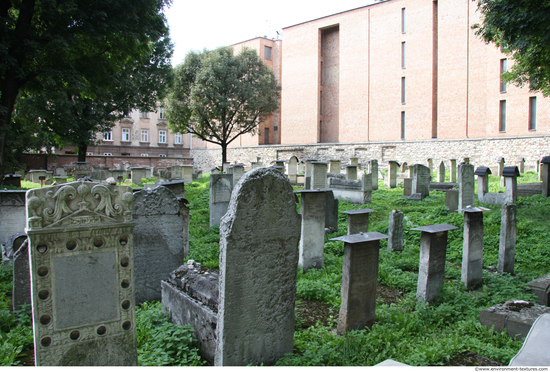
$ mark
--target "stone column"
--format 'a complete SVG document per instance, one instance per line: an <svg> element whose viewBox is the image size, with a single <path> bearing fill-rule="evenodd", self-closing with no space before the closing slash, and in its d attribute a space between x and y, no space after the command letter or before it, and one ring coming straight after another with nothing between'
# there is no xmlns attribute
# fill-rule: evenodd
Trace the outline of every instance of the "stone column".
<svg viewBox="0 0 550 372"><path fill-rule="evenodd" d="M480 202L484 202L484 195L488 193L489 189L488 178L489 174L492 174L490 168L486 167L478 167L473 174L477 176L478 192L478 201Z"/></svg>
<svg viewBox="0 0 550 372"><path fill-rule="evenodd" d="M305 190L295 192L302 195L301 204L301 214L302 218L301 227L301 234L299 248L299 266L303 268L304 273L313 268L318 269L324 267L324 238L326 211L326 191L316 190Z"/></svg>
<svg viewBox="0 0 550 372"><path fill-rule="evenodd" d="M539 176L541 177L542 183L542 195L546 197L550 197L550 156L546 156L544 157L543 157L540 163L541 173L540 171Z"/></svg>
<svg viewBox="0 0 550 372"><path fill-rule="evenodd" d="M330 167L329 172L332 173L341 173L341 161L336 159L331 159L330 162Z"/></svg>
<svg viewBox="0 0 550 372"><path fill-rule="evenodd" d="M368 230L369 218L369 214L376 211L372 209L358 209L356 210L350 210L342 212L348 215L348 235L358 234L361 233L366 233Z"/></svg>
<svg viewBox="0 0 550 372"><path fill-rule="evenodd" d="M328 163L324 162L312 162L311 183L311 189L327 189L327 177Z"/></svg>
<svg viewBox="0 0 550 372"><path fill-rule="evenodd" d="M490 210L489 209L480 207L471 207L464 209L460 209L459 212L464 212L464 233L463 250L462 271L461 280L465 285L467 289L474 289L478 287L482 284L483 254L483 217L482 212Z"/></svg>
<svg viewBox="0 0 550 372"><path fill-rule="evenodd" d="M391 252L403 251L403 221L404 215L402 211L392 210L389 214L389 219L388 232L389 236L388 243L388 251Z"/></svg>
<svg viewBox="0 0 550 372"><path fill-rule="evenodd" d="M506 191L505 190L506 197L505 202L509 204L513 204L517 199L518 192L517 185L517 178L520 174L518 168L515 166L511 166L509 167L505 167L503 171L503 178L505 183Z"/></svg>
<svg viewBox="0 0 550 372"><path fill-rule="evenodd" d="M450 177L450 182L457 182L457 178L456 174L457 170L457 160L455 159L450 159L451 164Z"/></svg>
<svg viewBox="0 0 550 372"><path fill-rule="evenodd" d="M395 188L397 184L397 170L399 166L399 163L395 161L389 161L389 167L385 182L387 187L390 188Z"/></svg>
<svg viewBox="0 0 550 372"><path fill-rule="evenodd" d="M357 170L358 166L356 165L347 165L346 168L346 179L351 180L357 180L357 176L358 172Z"/></svg>
<svg viewBox="0 0 550 372"><path fill-rule="evenodd" d="M497 271L502 273L505 272L512 274L514 273L515 253L517 224L516 220L517 210L517 206L513 204L505 204L502 206L501 225L499 251Z"/></svg>
<svg viewBox="0 0 550 372"><path fill-rule="evenodd" d="M376 302L376 291L378 279L379 250L380 240L388 238L388 236L377 232L351 235L330 239L344 241L344 258L342 272L342 279L341 294L342 298L337 329L337 334L342 335L351 330L360 330L374 325Z"/></svg>
<svg viewBox="0 0 550 372"><path fill-rule="evenodd" d="M501 186L504 186L503 170L504 170L505 159L503 157L501 157L497 159L498 164L498 168L500 183Z"/></svg>
<svg viewBox="0 0 550 372"><path fill-rule="evenodd" d="M445 182L445 176L446 170L445 165L443 161L441 161L441 162L438 169L438 182L442 182L441 183Z"/></svg>
<svg viewBox="0 0 550 372"><path fill-rule="evenodd" d="M463 209L469 206L473 206L475 202L474 194L475 190L474 183L474 166L470 164L466 163L461 163L458 168L459 197L458 206L459 209Z"/></svg>
<svg viewBox="0 0 550 372"><path fill-rule="evenodd" d="M372 190L378 190L378 161L375 159L369 161L369 169L373 176L372 179Z"/></svg>
<svg viewBox="0 0 550 372"><path fill-rule="evenodd" d="M416 297L421 300L427 302L432 302L440 291L443 285L443 281L445 272L445 266L448 231L456 229L459 227L446 224L439 224L435 225L431 225L410 229L422 232L421 239L420 258L418 284Z"/></svg>

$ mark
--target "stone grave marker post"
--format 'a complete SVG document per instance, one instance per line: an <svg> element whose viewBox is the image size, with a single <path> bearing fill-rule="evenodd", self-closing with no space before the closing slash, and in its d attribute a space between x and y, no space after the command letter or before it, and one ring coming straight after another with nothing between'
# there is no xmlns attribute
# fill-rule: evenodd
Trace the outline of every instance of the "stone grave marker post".
<svg viewBox="0 0 550 372"><path fill-rule="evenodd" d="M450 175L450 182L454 183L457 182L457 160L455 159L450 159L451 166Z"/></svg>
<svg viewBox="0 0 550 372"><path fill-rule="evenodd" d="M429 185L430 181L431 173L429 168L421 164L415 164L413 167L414 171L413 175L411 195L409 199L417 200L421 200L428 196L429 196Z"/></svg>
<svg viewBox="0 0 550 372"><path fill-rule="evenodd" d="M290 181L292 184L296 184L297 182L298 166L298 158L295 156L291 156L287 159L286 168L287 166L287 170L286 172Z"/></svg>
<svg viewBox="0 0 550 372"><path fill-rule="evenodd" d="M367 204L371 202L372 198L372 177L373 177L372 173L363 173L362 178L363 201L363 204Z"/></svg>
<svg viewBox="0 0 550 372"><path fill-rule="evenodd" d="M550 196L550 156L546 156L544 157L543 157L540 163L541 173L540 171L539 176L543 178L541 178L542 182L542 194L545 198Z"/></svg>
<svg viewBox="0 0 550 372"><path fill-rule="evenodd" d="M501 186L505 186L503 175L505 160L503 157L499 157L497 161L498 163L498 170L500 182Z"/></svg>
<svg viewBox="0 0 550 372"><path fill-rule="evenodd" d="M183 176L183 166L181 165L173 165L170 167L171 173L171 179L174 180L184 179Z"/></svg>
<svg viewBox="0 0 550 372"><path fill-rule="evenodd" d="M420 261L419 266L419 274L416 298L426 302L432 302L440 291L443 285L444 278L448 231L459 228L448 224L438 224L436 225L431 225L410 229L416 231L421 231Z"/></svg>
<svg viewBox="0 0 550 372"><path fill-rule="evenodd" d="M350 157L350 164L353 165L358 165L358 157Z"/></svg>
<svg viewBox="0 0 550 372"><path fill-rule="evenodd" d="M525 159L524 157L520 157L518 160L518 168L520 173L524 173L525 169Z"/></svg>
<svg viewBox="0 0 550 372"><path fill-rule="evenodd" d="M183 165L181 166L182 172L182 179L186 181L191 182L193 181L193 172L194 168L193 165Z"/></svg>
<svg viewBox="0 0 550 372"><path fill-rule="evenodd" d="M304 273L313 268L318 269L324 267L324 233L326 213L326 198L325 194L328 190L302 190L295 193L301 195L301 234L299 248L299 266L303 268Z"/></svg>
<svg viewBox="0 0 550 372"><path fill-rule="evenodd" d="M134 228L134 245L135 293L136 303L140 304L146 301L161 301L161 280L166 280L169 274L184 263L184 259L189 252L189 208L183 203L183 198L178 199L174 193L164 186L159 186L153 189L144 189L134 193L134 220L136 224Z"/></svg>
<svg viewBox="0 0 550 372"><path fill-rule="evenodd" d="M489 179L488 181L489 174L492 174L491 169L487 167L478 167L473 174L477 176L478 192L478 201L483 202L484 202L484 197L489 191Z"/></svg>
<svg viewBox="0 0 550 372"><path fill-rule="evenodd" d="M230 162L226 162L222 164L222 171L224 174L229 172L230 167L231 163Z"/></svg>
<svg viewBox="0 0 550 372"><path fill-rule="evenodd" d="M386 187L391 188L395 188L397 185L397 170L400 164L396 161L389 161L389 167L385 182L386 183Z"/></svg>
<svg viewBox="0 0 550 372"><path fill-rule="evenodd" d="M497 269L499 273L507 272L513 275L514 271L516 239L517 223L516 219L517 211L517 206L513 204L505 204L502 206L500 239L499 248L499 252Z"/></svg>
<svg viewBox="0 0 550 372"><path fill-rule="evenodd" d="M442 160L438 168L438 182L444 183L445 182L446 170L445 165L443 161Z"/></svg>
<svg viewBox="0 0 550 372"><path fill-rule="evenodd" d="M464 212L464 235L463 248L462 271L461 280L467 289L474 289L478 287L482 284L483 256L483 217L482 212L490 210L482 207L467 207L469 208L459 209L458 212Z"/></svg>
<svg viewBox="0 0 550 372"><path fill-rule="evenodd" d="M378 167L378 161L375 159L373 159L369 161L369 169L373 176L372 179L372 189L373 191L378 190L378 178L379 174Z"/></svg>
<svg viewBox="0 0 550 372"><path fill-rule="evenodd" d="M330 161L329 172L332 173L341 173L341 161L336 159L331 159Z"/></svg>
<svg viewBox="0 0 550 372"><path fill-rule="evenodd" d="M236 185L237 183L240 179L245 173L245 168L244 170L245 164L234 164L232 165L231 165L233 177L233 185Z"/></svg>
<svg viewBox="0 0 550 372"><path fill-rule="evenodd" d="M427 166L430 170L430 178L433 174L433 160L432 158L428 158L427 161Z"/></svg>
<svg viewBox="0 0 550 372"><path fill-rule="evenodd" d="M404 178L403 181L403 195L407 197L411 195L412 189L412 178Z"/></svg>
<svg viewBox="0 0 550 372"><path fill-rule="evenodd" d="M133 184L140 185L142 184L142 179L145 178L145 174L146 168L142 167L132 167L131 170L131 180Z"/></svg>
<svg viewBox="0 0 550 372"><path fill-rule="evenodd" d="M304 159L305 164L304 169L305 184L304 189L308 190L312 189L311 183L312 163L313 162L317 162L317 159L313 159L309 158L310 159Z"/></svg>
<svg viewBox="0 0 550 372"><path fill-rule="evenodd" d="M358 166L356 165L347 165L346 168L346 179L351 180L357 180L358 173L357 168L358 170Z"/></svg>
<svg viewBox="0 0 550 372"><path fill-rule="evenodd" d="M473 206L475 202L474 194L475 190L474 181L474 166L470 164L466 163L461 163L458 168L458 176L459 192L458 209L463 209L469 206Z"/></svg>
<svg viewBox="0 0 550 372"><path fill-rule="evenodd" d="M251 162L251 169L254 169L262 167L262 163L260 162Z"/></svg>
<svg viewBox="0 0 550 372"><path fill-rule="evenodd" d="M403 224L404 217L404 213L394 209L395 210L390 211L389 216L388 234L389 236L388 241L388 245L387 250L390 252L397 252L403 251L403 245L404 239L403 235L404 223Z"/></svg>
<svg viewBox="0 0 550 372"><path fill-rule="evenodd" d="M209 202L210 215L209 218L210 226L218 225L227 211L233 187L233 174L211 174L210 179Z"/></svg>
<svg viewBox="0 0 550 372"><path fill-rule="evenodd" d="M338 231L338 212L339 200L334 198L334 191L327 189L326 192L326 204L325 227L325 231L330 232L328 233L333 233Z"/></svg>
<svg viewBox="0 0 550 372"><path fill-rule="evenodd" d="M518 193L517 182L517 178L520 174L517 166L511 166L503 168L503 178L505 183L506 189L505 194L506 192L506 197L505 202L509 204L513 204L517 199Z"/></svg>
<svg viewBox="0 0 550 372"><path fill-rule="evenodd" d="M446 195L445 200L445 205L447 208L449 212L456 212L458 208L458 202L459 190L457 189L450 189L445 192Z"/></svg>
<svg viewBox="0 0 550 372"><path fill-rule="evenodd" d="M369 217L369 213L375 212L375 210L366 208L368 209L365 209L350 210L342 212L348 215L348 235L352 235L361 233L365 233L368 231Z"/></svg>
<svg viewBox="0 0 550 372"><path fill-rule="evenodd" d="M337 330L338 335L342 335L351 330L360 330L374 325L376 302L376 291L378 279L379 252L380 240L388 238L388 236L377 232L372 232L345 236L332 239L344 242L344 258L342 272L342 281L341 292L342 300L340 308Z"/></svg>
<svg viewBox="0 0 550 372"><path fill-rule="evenodd" d="M27 192L27 224L26 231L29 238L29 247L35 362L37 366L77 365L86 366L137 365L133 251L133 196L131 187L81 181L39 189L32 189Z"/></svg>
<svg viewBox="0 0 550 372"><path fill-rule="evenodd" d="M327 177L328 163L324 162L311 162L312 169L311 176L311 189L327 189Z"/></svg>
<svg viewBox="0 0 550 372"><path fill-rule="evenodd" d="M217 341L214 365L219 366L240 366L265 364L270 365L293 350L295 297L298 259L298 245L300 237L300 217L297 212L292 186L284 174L269 168L258 168L245 174L233 192L227 214L223 218L220 227L220 260L218 321L216 329ZM325 195L318 193L324 200Z"/></svg>

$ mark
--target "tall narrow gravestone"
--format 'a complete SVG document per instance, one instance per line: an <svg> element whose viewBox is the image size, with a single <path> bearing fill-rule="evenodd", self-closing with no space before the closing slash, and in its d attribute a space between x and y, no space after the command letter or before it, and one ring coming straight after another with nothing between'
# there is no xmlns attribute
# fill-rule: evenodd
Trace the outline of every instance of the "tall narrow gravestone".
<svg viewBox="0 0 550 372"><path fill-rule="evenodd" d="M135 298L137 305L146 301L161 301L161 280L166 280L170 272L182 265L189 249L188 241L189 211L182 199L178 199L168 188L160 186L153 189L144 189L134 193L134 220L136 224L134 231Z"/></svg>
<svg viewBox="0 0 550 372"><path fill-rule="evenodd" d="M299 265L305 273L311 268L319 269L324 266L324 242L326 207L326 190L304 190L295 192L301 194L301 215L302 219L301 226L301 234L299 248Z"/></svg>
<svg viewBox="0 0 550 372"><path fill-rule="evenodd" d="M482 207L470 207L463 209L459 209L458 212L464 212L464 230L463 253L462 263L461 280L468 290L478 288L482 283L483 257L483 217L482 212L490 210Z"/></svg>
<svg viewBox="0 0 550 372"><path fill-rule="evenodd" d="M517 223L516 219L517 211L517 206L513 204L505 204L502 206L501 223L501 227L499 249L498 263L497 268L498 272L507 272L513 275L514 271L516 239Z"/></svg>
<svg viewBox="0 0 550 372"><path fill-rule="evenodd" d="M475 191L474 178L474 166L470 164L466 163L461 163L458 168L458 175L459 193L458 208L463 209L469 206L474 206L475 199L474 196Z"/></svg>
<svg viewBox="0 0 550 372"><path fill-rule="evenodd" d="M413 167L413 175L411 195L408 199L413 200L421 200L428 196L429 196L429 188L431 173L430 168L427 167L421 164L415 164Z"/></svg>
<svg viewBox="0 0 550 372"><path fill-rule="evenodd" d="M300 217L296 211L295 198L291 184L281 172L267 168L259 168L245 174L233 192L228 212L222 220L220 228L220 262L218 324L216 330L218 340L215 356L215 365L241 366L252 364L274 364L277 360L293 350L295 294L298 257L298 245L300 237Z"/></svg>
<svg viewBox="0 0 550 372"><path fill-rule="evenodd" d="M388 236L388 246L387 250L390 252L398 252L403 251L403 247L404 239L403 235L404 225L404 213L394 209L389 213Z"/></svg>
<svg viewBox="0 0 550 372"><path fill-rule="evenodd" d="M312 162L311 185L311 189L326 189L327 185L327 177L328 163L322 162Z"/></svg>
<svg viewBox="0 0 550 372"><path fill-rule="evenodd" d="M81 181L40 189L33 189L27 192L27 234L29 238L31 285L35 362L37 366L74 365L137 365L133 253L133 196L131 187Z"/></svg>
<svg viewBox="0 0 550 372"><path fill-rule="evenodd" d="M378 161L375 159L369 161L369 168L371 174L372 172L372 190L378 190Z"/></svg>
<svg viewBox="0 0 550 372"><path fill-rule="evenodd" d="M442 160L438 168L438 182L445 182L446 170L445 164Z"/></svg>
<svg viewBox="0 0 550 372"><path fill-rule="evenodd" d="M210 226L218 225L227 211L233 187L233 174L211 174L210 178L209 203L210 214L209 218Z"/></svg>

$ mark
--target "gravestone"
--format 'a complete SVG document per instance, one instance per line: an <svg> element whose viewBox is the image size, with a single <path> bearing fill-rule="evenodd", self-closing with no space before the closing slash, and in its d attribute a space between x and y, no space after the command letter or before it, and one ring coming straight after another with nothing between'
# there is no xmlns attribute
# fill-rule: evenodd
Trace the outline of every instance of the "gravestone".
<svg viewBox="0 0 550 372"><path fill-rule="evenodd" d="M175 194L176 197L181 198L185 198L185 181L183 180L172 180L174 181L169 181L161 182L157 183L158 186L162 186L165 187Z"/></svg>
<svg viewBox="0 0 550 372"><path fill-rule="evenodd" d="M542 181L542 194L545 198L550 196L550 156L544 156L540 162L540 169L541 167L540 177Z"/></svg>
<svg viewBox="0 0 550 372"><path fill-rule="evenodd" d="M442 160L438 168L438 182L445 182L446 172L445 164Z"/></svg>
<svg viewBox="0 0 550 372"><path fill-rule="evenodd" d="M450 159L451 164L450 177L450 182L455 183L457 182L457 160L455 159Z"/></svg>
<svg viewBox="0 0 550 372"><path fill-rule="evenodd" d="M403 251L403 246L404 238L403 234L404 224L403 222L404 218L404 213L397 210L392 210L389 214L389 218L388 233L389 234L387 251L392 252L398 252Z"/></svg>
<svg viewBox="0 0 550 372"><path fill-rule="evenodd" d="M189 251L189 209L185 206L183 199L179 199L167 187L159 186L153 189L144 189L134 193L134 244L135 296L136 304L140 304L146 301L161 301L161 280L166 280L170 272L182 265Z"/></svg>
<svg viewBox="0 0 550 372"><path fill-rule="evenodd" d="M173 165L170 167L171 177L169 177L173 180L179 180L183 179L183 167L180 165Z"/></svg>
<svg viewBox="0 0 550 372"><path fill-rule="evenodd" d="M299 266L303 268L304 273L313 268L318 269L324 267L324 234L326 210L326 190L304 190L295 192L301 195L301 232L299 250Z"/></svg>
<svg viewBox="0 0 550 372"><path fill-rule="evenodd" d="M388 171L386 175L385 184L386 187L391 188L395 188L397 185L397 170L400 164L398 162L394 161L389 161L389 167Z"/></svg>
<svg viewBox="0 0 550 372"><path fill-rule="evenodd" d="M133 184L138 185L142 185L142 179L146 178L146 168L142 167L132 167L131 170L131 180Z"/></svg>
<svg viewBox="0 0 550 372"><path fill-rule="evenodd" d="M90 164L87 162L75 162L74 165L74 170L73 172L74 180L77 180L90 174Z"/></svg>
<svg viewBox="0 0 550 372"><path fill-rule="evenodd" d="M247 173L236 186L231 198L229 208L220 225L220 250L219 303L215 365L240 366L265 364L270 365L293 350L295 297L298 256L298 244L300 237L300 217L296 211L296 205L292 187L284 174L269 168L259 168Z"/></svg>
<svg viewBox="0 0 550 372"><path fill-rule="evenodd" d="M429 196L429 186L431 177L431 173L429 168L421 164L415 164L413 167L413 176L412 183L411 196L407 199L412 200L421 200L428 196Z"/></svg>
<svg viewBox="0 0 550 372"><path fill-rule="evenodd" d="M380 240L388 238L388 236L377 232L371 232L345 236L332 239L344 242L344 258L342 270L341 301L337 330L338 335L342 335L351 330L361 330L374 324L377 293L379 253Z"/></svg>
<svg viewBox="0 0 550 372"><path fill-rule="evenodd" d="M436 224L410 229L422 232L421 239L418 284L416 297L421 300L427 302L433 302L443 286L443 282L445 271L445 267L448 231L459 228L448 224Z"/></svg>
<svg viewBox="0 0 550 372"><path fill-rule="evenodd" d="M297 182L298 166L298 158L295 156L290 156L287 160L286 167L287 165L287 174L290 182L294 184L298 183Z"/></svg>
<svg viewBox="0 0 550 372"><path fill-rule="evenodd" d="M372 173L363 173L362 178L363 203L364 204L370 203L372 198L372 181L373 177Z"/></svg>
<svg viewBox="0 0 550 372"><path fill-rule="evenodd" d="M504 167L502 175L504 180L504 184L506 188L505 195L506 195L505 200L506 203L511 204L517 201L518 192L517 179L520 175L519 171L517 166L510 166L508 167Z"/></svg>
<svg viewBox="0 0 550 372"><path fill-rule="evenodd" d="M341 173L341 162L340 160L332 159L330 161L329 172L332 173Z"/></svg>
<svg viewBox="0 0 550 372"><path fill-rule="evenodd" d="M324 162L311 162L312 169L311 178L311 189L327 189L327 172L328 164Z"/></svg>
<svg viewBox="0 0 550 372"><path fill-rule="evenodd" d="M29 170L28 175L29 181L35 183L40 183L40 177L43 176L45 177L46 175L46 170L36 170L32 169L34 170Z"/></svg>
<svg viewBox="0 0 550 372"><path fill-rule="evenodd" d="M545 306L550 306L550 274L546 274L529 282L528 285L530 289L534 294L536 299L536 303Z"/></svg>
<svg viewBox="0 0 550 372"><path fill-rule="evenodd" d="M262 167L262 163L260 162L251 162L251 169L254 169Z"/></svg>
<svg viewBox="0 0 550 372"><path fill-rule="evenodd" d="M353 165L347 165L346 168L346 179L351 180L357 180L358 172L357 170L358 166L359 165L355 165L351 164Z"/></svg>
<svg viewBox="0 0 550 372"><path fill-rule="evenodd" d="M459 190L455 189L450 189L445 192L446 195L445 200L445 205L448 211L451 212L456 212L458 209L458 202Z"/></svg>
<svg viewBox="0 0 550 372"><path fill-rule="evenodd" d="M464 212L464 232L461 280L468 290L478 288L482 283L483 257L483 217L482 212L490 210L489 209L480 207L470 207L465 209L459 209L458 212Z"/></svg>
<svg viewBox="0 0 550 372"><path fill-rule="evenodd" d="M209 217L210 226L219 225L222 217L224 216L227 211L233 187L233 174L211 174L210 179L209 201L210 219Z"/></svg>
<svg viewBox="0 0 550 372"><path fill-rule="evenodd" d="M350 157L350 164L353 165L358 165L358 157Z"/></svg>
<svg viewBox="0 0 550 372"><path fill-rule="evenodd" d="M378 161L375 159L369 161L369 169L371 174L372 172L372 190L378 190L378 172L379 174L378 167Z"/></svg>
<svg viewBox="0 0 550 372"><path fill-rule="evenodd" d="M411 195L412 191L412 178L404 178L403 181L403 195L407 197Z"/></svg>
<svg viewBox="0 0 550 372"><path fill-rule="evenodd" d="M475 201L474 194L475 190L474 181L474 166L470 164L466 163L461 163L458 168L458 176L459 192L458 209L463 209L469 206L474 206Z"/></svg>
<svg viewBox="0 0 550 372"><path fill-rule="evenodd" d="M338 199L335 199L334 194L332 190L327 190L326 195L326 208L325 227L325 231L329 233L333 233L338 231L338 209L339 203Z"/></svg>
<svg viewBox="0 0 550 372"><path fill-rule="evenodd" d="M497 161L498 165L498 173L501 185L502 186L504 186L503 170L504 170L505 159L503 157L499 157Z"/></svg>
<svg viewBox="0 0 550 372"><path fill-rule="evenodd" d="M14 235L23 233L26 224L25 207L25 190L0 190L0 243L3 244Z"/></svg>
<svg viewBox="0 0 550 372"><path fill-rule="evenodd" d="M32 189L27 192L27 229L29 247L35 362L37 366L72 365L90 366L99 365L137 365L133 253L133 196L131 187L81 181L39 189Z"/></svg>
<svg viewBox="0 0 550 372"><path fill-rule="evenodd" d="M517 210L517 206L513 204L505 204L502 206L499 251L497 271L502 273L505 272L512 274L514 273L515 254L516 242L516 236L517 224L516 220Z"/></svg>
<svg viewBox="0 0 550 372"><path fill-rule="evenodd" d="M312 163L317 161L317 159L314 159L310 158L308 159L304 159L305 164L304 167L305 184L304 189L308 190L312 189L311 183Z"/></svg>
<svg viewBox="0 0 550 372"><path fill-rule="evenodd" d="M350 210L342 212L348 215L348 235L353 235L362 233L366 233L368 231L369 219L369 214L376 211L375 210L366 208L366 209Z"/></svg>
<svg viewBox="0 0 550 372"><path fill-rule="evenodd" d="M429 158L427 160L427 166L430 170L430 176L432 175L433 171L433 159Z"/></svg>
<svg viewBox="0 0 550 372"><path fill-rule="evenodd" d="M12 301L12 308L14 312L24 309L30 314L32 309L31 308L32 299L31 298L31 286L29 270L28 242L26 239L26 235L22 235L25 239L18 249L15 252L13 256L13 278Z"/></svg>
<svg viewBox="0 0 550 372"><path fill-rule="evenodd" d="M524 173L525 169L525 159L524 157L520 157L518 160L518 168L520 173Z"/></svg>
<svg viewBox="0 0 550 372"><path fill-rule="evenodd" d="M492 172L490 168L486 167L478 167L473 174L477 176L478 192L478 201L483 202L484 202L484 196L488 193L489 189L489 182L488 178L491 173L492 175Z"/></svg>
<svg viewBox="0 0 550 372"><path fill-rule="evenodd" d="M211 174L212 175L220 174L220 170L219 167L214 167L210 170Z"/></svg>
<svg viewBox="0 0 550 372"><path fill-rule="evenodd" d="M181 166L182 172L182 179L189 182L190 184L193 180L193 169L194 169L193 165L183 165Z"/></svg>
<svg viewBox="0 0 550 372"><path fill-rule="evenodd" d="M231 164L228 162L224 162L222 165L222 171L225 175L225 173L229 173L230 172L230 168Z"/></svg>
<svg viewBox="0 0 550 372"><path fill-rule="evenodd" d="M243 164L234 164L231 166L233 177L233 185L236 185L237 183L240 179L245 173L245 168L244 170L245 165Z"/></svg>

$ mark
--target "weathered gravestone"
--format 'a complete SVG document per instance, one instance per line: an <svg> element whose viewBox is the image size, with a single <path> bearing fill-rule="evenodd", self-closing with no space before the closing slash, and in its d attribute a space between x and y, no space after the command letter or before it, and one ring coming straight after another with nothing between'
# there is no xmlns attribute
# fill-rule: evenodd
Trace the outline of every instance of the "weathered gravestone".
<svg viewBox="0 0 550 372"><path fill-rule="evenodd" d="M233 185L236 185L237 183L240 179L245 173L245 165L243 164L233 164L231 166L233 177Z"/></svg>
<svg viewBox="0 0 550 372"><path fill-rule="evenodd" d="M210 213L209 222L210 220L210 226L218 225L227 211L233 187L233 174L211 174L210 179L209 201Z"/></svg>
<svg viewBox="0 0 550 372"><path fill-rule="evenodd" d="M421 200L428 196L429 196L429 186L431 177L431 173L430 168L420 164L415 164L413 167L413 174L411 194L408 199L411 200Z"/></svg>
<svg viewBox="0 0 550 372"><path fill-rule="evenodd" d="M146 168L144 167L132 167L131 170L131 180L133 184L137 185L141 185L142 183L142 179L146 178Z"/></svg>
<svg viewBox="0 0 550 372"><path fill-rule="evenodd" d="M0 190L0 243L4 244L14 235L23 233L26 224L25 209L25 195L26 191L22 190Z"/></svg>
<svg viewBox="0 0 550 372"><path fill-rule="evenodd" d="M458 209L458 202L459 190L457 189L450 189L445 192L446 196L445 197L445 205L448 211L451 212L456 212Z"/></svg>
<svg viewBox="0 0 550 372"><path fill-rule="evenodd" d="M311 162L312 169L311 176L311 189L325 189L327 186L327 176L328 164L325 162Z"/></svg>
<svg viewBox="0 0 550 372"><path fill-rule="evenodd" d="M14 312L24 309L26 312L31 313L31 287L29 269L28 244L26 235L23 235L24 241L15 252L13 258L13 278L12 301L12 308Z"/></svg>
<svg viewBox="0 0 550 372"><path fill-rule="evenodd" d="M454 182L453 183L457 182L457 169L456 164L457 166L457 160L455 159L450 159L451 166L450 171L450 182Z"/></svg>
<svg viewBox="0 0 550 372"><path fill-rule="evenodd" d="M299 248L299 265L305 273L311 268L319 269L324 266L324 242L326 211L326 195L327 190L304 190L295 192L301 195L301 234Z"/></svg>
<svg viewBox="0 0 550 372"><path fill-rule="evenodd" d="M341 173L341 161L337 159L331 159L329 162L329 172L332 173Z"/></svg>
<svg viewBox="0 0 550 372"><path fill-rule="evenodd" d="M298 165L298 158L295 156L291 156L287 159L286 166L286 172L291 183L295 184L297 183Z"/></svg>
<svg viewBox="0 0 550 372"><path fill-rule="evenodd" d="M397 161L389 161L388 164L389 164L389 168L386 174L385 180L385 186L389 188L395 188L397 185L397 171L400 165Z"/></svg>
<svg viewBox="0 0 550 372"><path fill-rule="evenodd" d="M369 214L376 211L375 210L366 208L366 209L349 210L342 212L348 215L348 235L352 235L356 234L365 233L368 231L369 219Z"/></svg>
<svg viewBox="0 0 550 372"><path fill-rule="evenodd" d="M404 239L403 235L404 225L404 213L397 210L393 210L389 213L388 236L389 234L387 251L392 252L398 252L403 251L403 247Z"/></svg>
<svg viewBox="0 0 550 372"><path fill-rule="evenodd" d="M442 160L438 168L438 182L442 182L441 183L445 182L446 170L445 164Z"/></svg>
<svg viewBox="0 0 550 372"><path fill-rule="evenodd" d="M131 187L81 181L40 189L33 189L27 192L27 231L29 243L35 362L37 366L72 365L137 365L133 253L133 196Z"/></svg>
<svg viewBox="0 0 550 372"><path fill-rule="evenodd" d="M461 280L468 290L478 288L482 283L483 257L483 239L484 235L483 228L483 217L482 212L490 210L482 207L470 207L463 209L459 209L458 212L464 212L464 229L463 252L461 276Z"/></svg>
<svg viewBox="0 0 550 372"><path fill-rule="evenodd" d="M166 187L160 186L153 189L144 189L134 193L134 243L135 293L135 298L137 305L146 301L161 301L161 280L166 280L170 272L182 265L189 250L188 234L189 230L189 209L185 206L183 199L179 199Z"/></svg>
<svg viewBox="0 0 550 372"><path fill-rule="evenodd" d="M499 248L498 264L497 266L498 272L507 272L513 275L514 271L515 256L516 244L516 236L517 224L516 220L517 210L517 206L513 204L505 204L502 206L501 219L501 226Z"/></svg>
<svg viewBox="0 0 550 372"><path fill-rule="evenodd" d="M475 199L474 198L475 187L474 184L474 166L470 164L466 163L461 163L458 168L459 199L458 200L458 209L463 209L469 206L474 206Z"/></svg>
<svg viewBox="0 0 550 372"><path fill-rule="evenodd" d="M259 168L247 173L236 186L231 198L228 213L223 217L220 227L220 259L218 324L216 329L218 342L215 357L215 365L223 365L274 364L277 360L293 350L295 294L298 257L298 245L300 237L300 217L296 211L296 205L292 187L286 176L275 170L267 168Z"/></svg>
<svg viewBox="0 0 550 372"><path fill-rule="evenodd" d="M353 164L351 165L347 165L346 168L346 179L351 180L357 180L358 174L357 168L358 170L358 165L353 165Z"/></svg>
<svg viewBox="0 0 550 372"><path fill-rule="evenodd" d="M327 190L326 195L326 208L325 227L325 231L329 233L333 233L338 231L338 209L339 203L338 199L335 199L334 194L331 190Z"/></svg>
<svg viewBox="0 0 550 372"><path fill-rule="evenodd" d="M372 190L378 190L378 161L375 159L369 161L369 170L371 174L372 172Z"/></svg>

